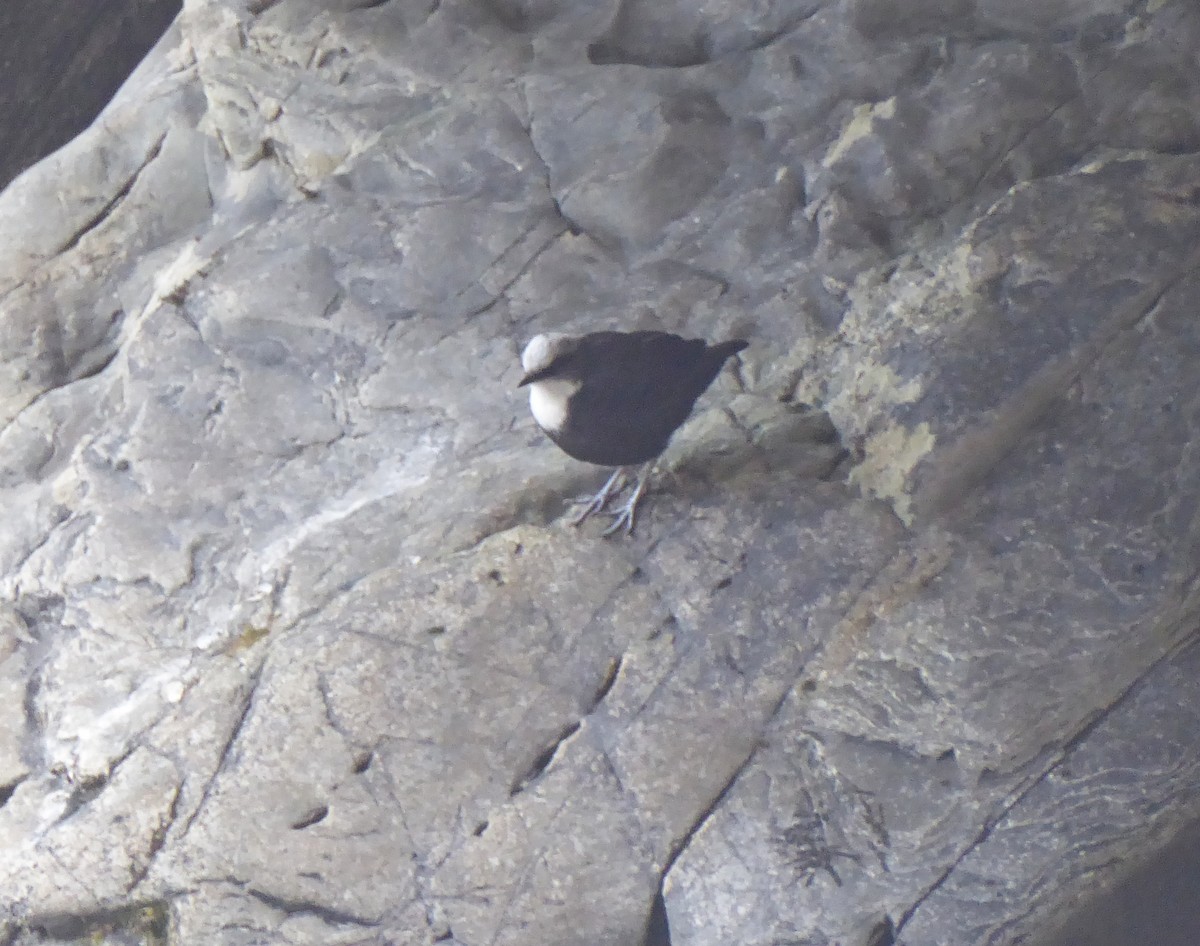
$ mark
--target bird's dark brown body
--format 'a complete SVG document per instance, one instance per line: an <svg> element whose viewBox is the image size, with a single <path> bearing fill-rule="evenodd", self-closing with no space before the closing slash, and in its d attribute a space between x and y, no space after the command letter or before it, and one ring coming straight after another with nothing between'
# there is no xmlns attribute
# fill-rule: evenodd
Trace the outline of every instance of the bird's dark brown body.
<svg viewBox="0 0 1200 946"><path fill-rule="evenodd" d="M570 457L604 466L628 466L647 462L662 454L674 432L685 422L699 396L711 385L727 359L747 346L746 341L736 340L709 346L705 341L654 331L627 332L598 332L566 340L549 364L528 373L522 384L557 379L568 382L575 388L566 396L565 415L560 427L542 426L548 434Z"/></svg>
<svg viewBox="0 0 1200 946"><path fill-rule="evenodd" d="M698 397L712 384L726 360L748 346L742 339L713 344L653 330L627 333L608 331L576 336L540 335L531 340L521 356L525 375L520 384L530 386L530 405L536 421L561 449L578 460L619 468L574 521L577 525L593 514L607 510L610 500L630 483L628 468L641 464L629 498L615 514L605 536L621 528L632 533L637 509L649 478L653 461L665 450L673 433L688 417Z"/></svg>

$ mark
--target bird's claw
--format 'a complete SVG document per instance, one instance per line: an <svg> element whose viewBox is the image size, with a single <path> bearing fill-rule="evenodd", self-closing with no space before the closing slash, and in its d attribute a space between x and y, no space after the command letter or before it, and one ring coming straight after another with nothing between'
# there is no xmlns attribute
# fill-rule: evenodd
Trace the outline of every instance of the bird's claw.
<svg viewBox="0 0 1200 946"><path fill-rule="evenodd" d="M570 522L576 527L593 515L607 510L608 505L613 498L623 492L630 482L629 470L623 467L617 469L599 491L594 496L575 501L572 505L580 505L585 508ZM602 532L602 536L607 536L623 529L627 536L634 531L637 508L646 488L652 464L647 464L640 469L635 481L632 494L618 510L606 513L612 517L610 525Z"/></svg>
<svg viewBox="0 0 1200 946"><path fill-rule="evenodd" d="M638 502L640 495L636 494L616 512L611 514L612 522L600 535L607 537L623 528L626 535L631 535L634 529Z"/></svg>
<svg viewBox="0 0 1200 946"><path fill-rule="evenodd" d="M638 477L632 493L629 498L619 510L612 514L612 522L601 536L608 536L623 528L627 536L633 533L636 523L636 515L639 503L644 493L650 474L649 466L643 468Z"/></svg>
<svg viewBox="0 0 1200 946"><path fill-rule="evenodd" d="M626 484L626 471L622 468L618 468L599 491L593 496L574 500L571 504L585 507L571 522L572 526L577 526L593 515L605 510L613 496L621 492Z"/></svg>

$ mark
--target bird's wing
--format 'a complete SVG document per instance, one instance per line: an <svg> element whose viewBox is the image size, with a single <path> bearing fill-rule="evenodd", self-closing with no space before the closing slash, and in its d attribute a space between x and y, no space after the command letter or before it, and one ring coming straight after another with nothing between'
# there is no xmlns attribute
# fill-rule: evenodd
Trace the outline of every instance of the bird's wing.
<svg viewBox="0 0 1200 946"><path fill-rule="evenodd" d="M633 416L640 418L642 424L654 429L664 429L666 438L687 416L695 400L708 384L697 387L694 379L707 361L706 342L657 331L641 331L630 333L603 332L583 337L578 354L580 360L590 367L586 380L577 396L593 411L601 415L611 415L614 423L628 424Z"/></svg>

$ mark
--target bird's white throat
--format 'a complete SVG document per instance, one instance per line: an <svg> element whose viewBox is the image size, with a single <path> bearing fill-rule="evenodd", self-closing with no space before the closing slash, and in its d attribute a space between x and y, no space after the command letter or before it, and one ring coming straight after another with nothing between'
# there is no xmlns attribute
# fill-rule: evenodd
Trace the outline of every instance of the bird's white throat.
<svg viewBox="0 0 1200 946"><path fill-rule="evenodd" d="M560 378L552 378L546 380L535 382L530 385L530 409L536 421L543 430L555 432L561 431L566 421L568 400L578 390L579 382Z"/></svg>

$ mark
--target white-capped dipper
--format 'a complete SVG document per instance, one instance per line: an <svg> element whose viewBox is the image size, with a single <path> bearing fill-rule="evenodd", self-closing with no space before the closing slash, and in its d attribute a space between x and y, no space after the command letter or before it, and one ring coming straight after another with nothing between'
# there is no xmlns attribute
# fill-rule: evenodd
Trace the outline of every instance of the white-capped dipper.
<svg viewBox="0 0 1200 946"><path fill-rule="evenodd" d="M553 333L536 335L526 346L522 355L523 378L518 386L530 386L530 408L537 423L563 451L576 459L617 469L574 521L576 525L606 508L610 500L627 485L631 467L640 465L629 500L613 514L613 522L602 534L607 535L623 527L627 535L634 530L636 510L645 489L654 460L664 451L671 437L688 417L696 400L714 381L727 359L749 346L746 340L731 340L714 345L659 331L619 332L605 331L576 336Z"/></svg>

